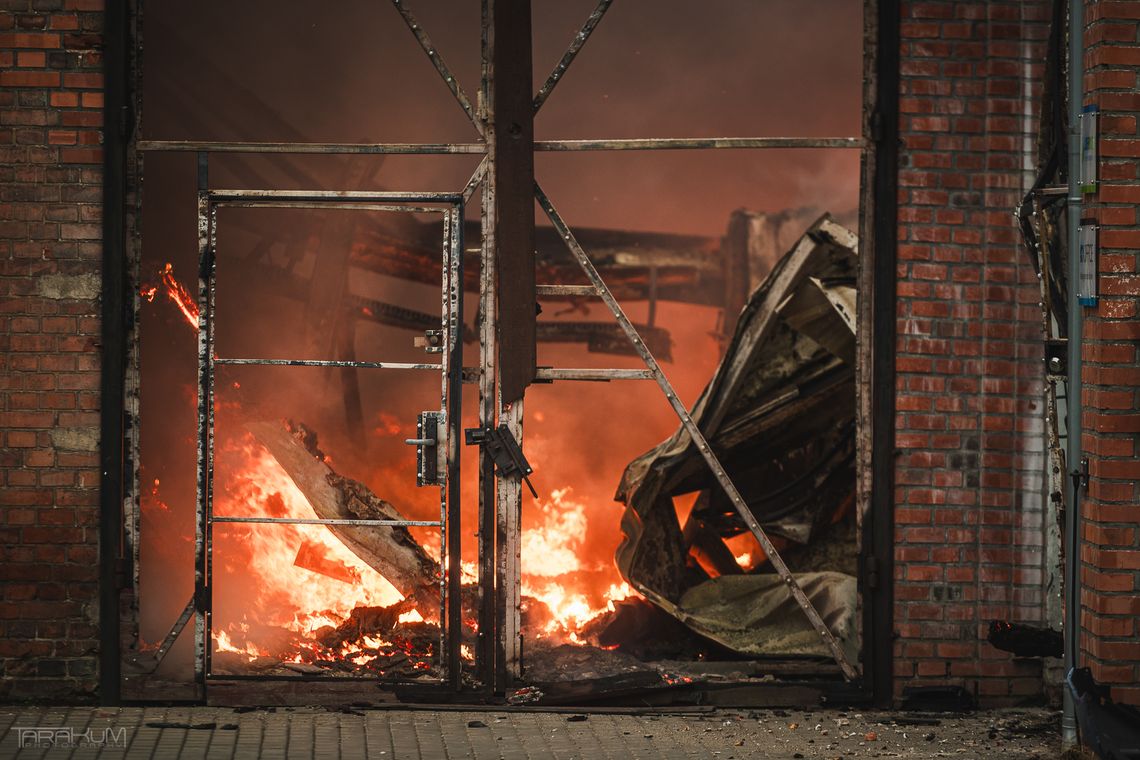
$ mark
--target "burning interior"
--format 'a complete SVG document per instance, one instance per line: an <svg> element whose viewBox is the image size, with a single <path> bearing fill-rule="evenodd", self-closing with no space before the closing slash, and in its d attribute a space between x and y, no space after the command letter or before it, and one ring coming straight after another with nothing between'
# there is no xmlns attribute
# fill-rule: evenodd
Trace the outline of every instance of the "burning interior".
<svg viewBox="0 0 1140 760"><path fill-rule="evenodd" d="M480 155L440 157L446 168L424 172L397 156L278 157L192 151L198 159L154 148L148 155L139 274L139 496L134 639L126 644L129 678L146 697L250 679L373 680L407 699L433 683L473 693L493 683L512 700L558 702L761 682L785 675L839 681L859 659L859 533L862 523L856 504L856 341L858 150L843 161L789 159L776 172L799 176L825 168L845 190L822 199L840 213L821 215L813 183L693 209L694 219L677 224L629 205L629 225L614 223L611 204L593 222L586 202L569 251L556 212L535 226L537 377L525 400L501 405L487 425L486 293L490 195ZM308 134L219 66L196 57L176 19L154 14L146 27L170 52L152 63L160 81L185 82L181 53L231 97L223 126L197 121L194 85L155 94L157 133L252 141L269 131L299 141ZM598 298L600 291L576 260L574 246L585 253L682 400L777 557L770 555L686 428L663 402L639 350ZM426 183L449 189L456 212L382 194ZM257 197L241 194L280 186L353 191L352 198ZM544 167L559 195L585 181L552 158ZM511 497L522 503L516 522L496 523L485 511ZM790 588L789 573L827 629L808 619ZM200 247L193 245L193 171L198 172ZM493 670L518 665L505 690ZM509 585L511 547L517 554L516 583ZM499 453L485 439L505 429ZM745 202L767 211L731 211Z"/></svg>

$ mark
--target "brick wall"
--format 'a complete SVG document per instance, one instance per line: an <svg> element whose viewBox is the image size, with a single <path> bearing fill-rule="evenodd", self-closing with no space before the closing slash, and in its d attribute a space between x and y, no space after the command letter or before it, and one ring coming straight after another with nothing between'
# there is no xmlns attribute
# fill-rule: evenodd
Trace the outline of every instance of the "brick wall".
<svg viewBox="0 0 1140 760"><path fill-rule="evenodd" d="M1024 108L1039 103L1050 4L1027 0L1020 2L904 2L901 35L899 250L897 324L895 662L896 692L911 684L961 684L990 704L1016 701L1042 692L1041 663L1015 660L984 642L986 626L993 619L1038 621L1044 618L1043 422L1041 317L1037 282L1014 225L1012 211L1028 186L1036 121Z"/></svg>
<svg viewBox="0 0 1140 760"><path fill-rule="evenodd" d="M1140 278L1137 267L1140 233L1136 208L1140 198L1140 134L1136 128L1140 106L1140 2L1092 2L1086 4L1085 103L1100 106L1099 192L1087 198L1084 216L1095 218L1100 226L1100 301L1096 309L1085 309L1083 450L1090 459L1091 481L1082 514L1082 664L1091 667L1096 679L1112 685L1114 697L1140 704L1140 530L1140 453L1136 443L1140 428L1140 360L1136 351L1140 333Z"/></svg>
<svg viewBox="0 0 1140 760"><path fill-rule="evenodd" d="M90 696L96 680L97 612L98 433L101 150L102 101L101 3L96 0L5 0L0 18L0 436L0 665L0 699Z"/></svg>

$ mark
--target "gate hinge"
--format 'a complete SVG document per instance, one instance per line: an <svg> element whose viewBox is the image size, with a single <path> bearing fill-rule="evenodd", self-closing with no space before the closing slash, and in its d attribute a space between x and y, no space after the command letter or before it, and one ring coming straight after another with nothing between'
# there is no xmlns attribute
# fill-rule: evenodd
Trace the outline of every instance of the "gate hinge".
<svg viewBox="0 0 1140 760"><path fill-rule="evenodd" d="M1089 480L1089 459L1083 456L1079 461L1078 468L1073 470L1070 474L1073 482L1073 490L1075 494L1083 488L1087 491Z"/></svg>
<svg viewBox="0 0 1140 760"><path fill-rule="evenodd" d="M879 566L876 556L870 555L864 558L864 575L865 585L868 590L874 590L878 588L879 582Z"/></svg>
<svg viewBox="0 0 1140 760"><path fill-rule="evenodd" d="M870 115L869 124L869 128L871 140L876 143L881 141L883 137L883 120L881 112L878 108L875 108Z"/></svg>
<svg viewBox="0 0 1140 760"><path fill-rule="evenodd" d="M194 610L198 613L205 613L208 594L207 586L203 584L196 588L193 597Z"/></svg>
<svg viewBox="0 0 1140 760"><path fill-rule="evenodd" d="M485 448L492 458L501 475L508 477L519 476L527 485L534 497L539 497L528 477L533 471L515 438L504 423L497 428L487 427L465 429L465 441L467 445L478 445Z"/></svg>

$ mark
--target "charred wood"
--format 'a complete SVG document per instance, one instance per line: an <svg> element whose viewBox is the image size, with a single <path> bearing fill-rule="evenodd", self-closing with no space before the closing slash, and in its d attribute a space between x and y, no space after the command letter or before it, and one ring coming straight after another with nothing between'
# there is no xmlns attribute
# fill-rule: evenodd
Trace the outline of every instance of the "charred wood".
<svg viewBox="0 0 1140 760"><path fill-rule="evenodd" d="M316 435L302 424L257 421L246 426L275 458L308 501L319 518L330 519L407 520L391 503L379 498L361 483L339 475L330 468L317 444ZM405 526L372 526L330 525L328 529L359 558L382 575L404 596L415 600L422 615L428 617L438 614L440 567L416 541Z"/></svg>

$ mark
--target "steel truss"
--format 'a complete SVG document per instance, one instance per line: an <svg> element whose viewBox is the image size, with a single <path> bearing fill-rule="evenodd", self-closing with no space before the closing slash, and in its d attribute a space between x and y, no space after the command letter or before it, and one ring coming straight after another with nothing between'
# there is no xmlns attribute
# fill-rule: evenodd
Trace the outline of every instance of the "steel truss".
<svg viewBox="0 0 1140 760"><path fill-rule="evenodd" d="M522 0L482 0L482 73L479 106L473 105L428 35L402 0L391 0L481 139L474 143L297 143L293 142L137 141L138 151L198 153L199 157L199 239L201 256L199 358L203 370L199 389L199 563L196 569L196 588L209 590L211 527L235 519L211 514L213 379L214 365L267 364L342 366L371 369L441 369L441 365L213 358L214 212L218 205L288 205L393 210L426 210L425 204L451 204L444 213L450 221L450 265L444 267L445 314L450 321L443 371L449 419L448 461L458 475L458 393L447 395L447 377L453 376L457 390L463 373L459 363L462 293L462 207L480 188L482 233L478 320L481 365L466 374L478 377L480 426L504 425L522 442L523 400L504 403L500 388L498 292L495 171L498 154L490 104L497 77L492 64L494 13L516 13ZM480 154L484 156L467 185L458 193L413 194L294 191L209 191L205 181L205 156L211 153L340 154ZM738 514L762 546L778 575L849 681L859 675L750 510L648 347L547 195L534 182L533 194L591 284L587 286L536 285L536 293L600 297L647 368L643 370L536 368L538 382L567 381L654 380ZM521 675L521 632L519 620L521 480L496 476L492 459L481 449L479 457L479 581L482 597L479 615L478 675L483 683L501 694ZM860 137L752 137L535 140L532 149L543 152L652 150L862 149L866 142ZM534 113L543 106L614 1L600 0L533 99ZM459 557L458 477L452 486L442 490L440 528L448 533L440 548L444 556ZM201 677L208 675L209 594L196 619L197 673ZM444 640L449 683L457 689L460 682L459 635ZM458 597L460 564L442 562L448 570L441 589ZM445 630L459 631L459 604L449 605ZM391 521L352 521L371 524L397 524ZM172 636L186 624L180 617ZM534 176L516 178L531 185ZM334 521L284 521L326 524ZM421 525L429 523L405 521L398 524Z"/></svg>

